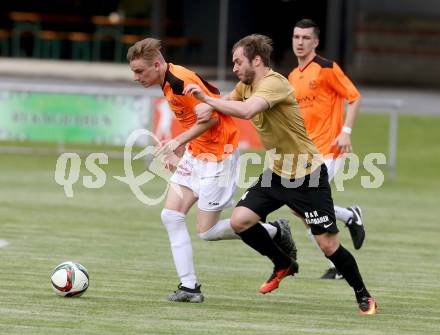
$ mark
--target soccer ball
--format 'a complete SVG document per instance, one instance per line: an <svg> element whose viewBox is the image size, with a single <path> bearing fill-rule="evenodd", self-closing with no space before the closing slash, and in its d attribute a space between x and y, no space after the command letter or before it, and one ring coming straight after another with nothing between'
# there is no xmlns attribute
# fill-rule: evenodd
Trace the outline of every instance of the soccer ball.
<svg viewBox="0 0 440 335"><path fill-rule="evenodd" d="M55 293L60 296L67 297L77 297L82 295L87 289L89 285L89 276L87 271L85 267L78 263L67 261L56 266L51 275L51 285Z"/></svg>

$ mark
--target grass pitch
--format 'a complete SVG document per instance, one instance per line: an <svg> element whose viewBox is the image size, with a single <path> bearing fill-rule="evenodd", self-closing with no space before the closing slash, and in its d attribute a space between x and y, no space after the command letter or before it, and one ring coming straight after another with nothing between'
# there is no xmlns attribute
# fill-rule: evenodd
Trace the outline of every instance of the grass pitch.
<svg viewBox="0 0 440 335"><path fill-rule="evenodd" d="M344 281L326 281L318 279L328 264L308 239L301 223L284 208L271 216L289 216L299 251L300 273L283 281L279 289L268 295L258 294L258 288L271 272L271 263L239 241L205 242L196 237L193 210L187 220L193 240L196 268L206 300L203 304L168 303L164 297L177 286L178 281L172 261L166 232L160 222L161 206L145 206L136 199L127 186L111 177L123 174L122 161L112 160L104 167L107 177L105 187L98 189L87 189L79 182L73 186L74 198L66 198L62 187L54 182L54 173L57 156L40 156L5 154L0 155L0 239L9 241L9 245L0 249L0 334L282 334L438 334L440 327L439 301L440 297L439 206L440 118L402 116L399 120L399 143L397 177L395 181L386 180L380 189L362 189L359 176L369 174L362 168L356 178L346 183L344 192L334 192L335 203L342 205L360 204L363 209L367 233L365 244L360 251L353 251L348 231L340 225L342 242L355 255L367 286L378 302L379 308L377 317L357 315L353 292ZM77 299L58 298L51 290L49 276L53 267L64 260L80 261L89 270L90 286L85 295ZM386 152L388 117L362 114L353 135L355 150L362 157L369 152ZM163 182L150 182L143 188L147 194L159 194L165 186ZM82 168L82 175L90 174Z"/></svg>

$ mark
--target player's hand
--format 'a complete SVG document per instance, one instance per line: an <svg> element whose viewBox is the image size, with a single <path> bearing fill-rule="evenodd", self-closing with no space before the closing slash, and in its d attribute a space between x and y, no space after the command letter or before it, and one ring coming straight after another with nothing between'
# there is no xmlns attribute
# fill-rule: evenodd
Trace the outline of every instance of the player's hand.
<svg viewBox="0 0 440 335"><path fill-rule="evenodd" d="M157 146L156 146L155 150L153 154L156 157L165 156L173 152L182 145L175 139L171 139L171 140L162 143Z"/></svg>
<svg viewBox="0 0 440 335"><path fill-rule="evenodd" d="M181 158L181 157L178 156L173 152L170 153L162 157L161 160L162 163L165 164L165 168L166 168L174 172Z"/></svg>
<svg viewBox="0 0 440 335"><path fill-rule="evenodd" d="M338 136L333 143L333 146L337 146L338 150L342 153L350 153L353 151L350 134L349 134L342 132L338 135Z"/></svg>
<svg viewBox="0 0 440 335"><path fill-rule="evenodd" d="M194 84L189 84L184 88L183 93L186 94L184 95L189 94L202 101L206 101L205 100L206 95L205 94L198 85Z"/></svg>
<svg viewBox="0 0 440 335"><path fill-rule="evenodd" d="M199 103L201 104L196 105L194 109L195 114L196 112L197 118L197 124L204 123L210 120L213 111L212 107L207 104L203 103Z"/></svg>
<svg viewBox="0 0 440 335"><path fill-rule="evenodd" d="M181 145L177 140L173 139L166 142L161 142L155 149L153 155L160 160L160 162L164 164L167 169L174 171L182 156L185 150L185 145Z"/></svg>

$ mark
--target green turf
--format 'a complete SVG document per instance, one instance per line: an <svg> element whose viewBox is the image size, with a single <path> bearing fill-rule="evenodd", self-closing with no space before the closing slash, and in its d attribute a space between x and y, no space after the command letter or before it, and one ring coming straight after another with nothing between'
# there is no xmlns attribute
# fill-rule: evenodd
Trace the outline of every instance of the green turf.
<svg viewBox="0 0 440 335"><path fill-rule="evenodd" d="M404 116L399 119L399 143L397 180L387 181L380 189L362 189L359 177L346 183L345 192L333 192L336 203L344 205L355 203L362 205L366 222L367 238L361 251L353 251L348 232L341 226L343 243L357 258L364 279L379 305L378 316L358 316L352 291L344 281L325 281L317 279L328 265L309 241L300 222L291 217L294 234L299 248L300 273L297 277L286 279L275 292L264 296L256 291L272 270L270 263L239 241L204 242L196 237L193 210L188 219L193 239L196 267L206 299L204 304L181 304L167 302L164 298L178 283L171 257L166 233L160 222L160 206L146 206L137 201L128 187L111 177L123 174L122 161L112 160L104 168L107 175L106 185L100 189L87 189L80 182L73 186L74 198L66 199L62 187L53 182L56 156L41 156L2 154L0 160L0 238L9 241L10 245L0 250L0 334L332 334L438 334L440 327L439 301L440 297L439 207L440 118ZM80 261L90 272L90 288L80 299L59 298L51 291L49 278L52 267L65 260ZM384 116L362 115L354 132L354 145L361 158L368 152L386 152L388 118ZM160 194L164 183L148 183L143 189L150 194ZM272 216L290 216L284 207ZM369 175L362 168L359 175Z"/></svg>

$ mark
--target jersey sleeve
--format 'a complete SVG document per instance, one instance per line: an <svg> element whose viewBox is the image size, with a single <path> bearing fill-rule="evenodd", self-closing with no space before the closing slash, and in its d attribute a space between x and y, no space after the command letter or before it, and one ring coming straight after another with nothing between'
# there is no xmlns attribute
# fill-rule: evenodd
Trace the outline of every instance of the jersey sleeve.
<svg viewBox="0 0 440 335"><path fill-rule="evenodd" d="M257 90L253 94L253 96L257 96L263 98L269 104L269 108L271 108L278 103L286 99L289 95L293 93L293 89L286 79L282 80L279 78L274 76L270 76L263 79L263 80L258 86Z"/></svg>
<svg viewBox="0 0 440 335"><path fill-rule="evenodd" d="M344 73L340 67L335 63L333 63L333 68L325 69L326 77L327 84L333 89L341 96L345 99L350 103L357 100L361 97L360 93L348 77Z"/></svg>
<svg viewBox="0 0 440 335"><path fill-rule="evenodd" d="M242 101L243 100L243 96L242 91L243 93L243 88L241 82L238 82L235 87L229 94L229 98L232 100L238 101Z"/></svg>

